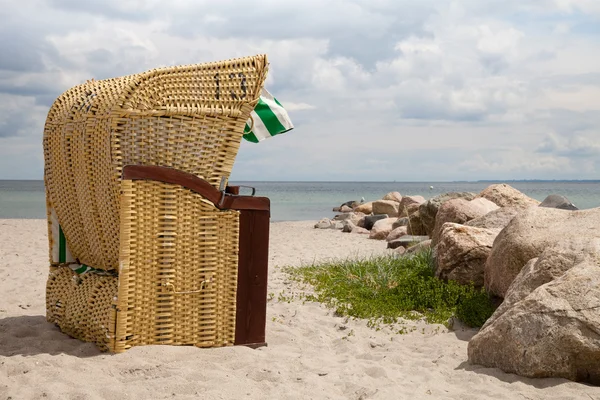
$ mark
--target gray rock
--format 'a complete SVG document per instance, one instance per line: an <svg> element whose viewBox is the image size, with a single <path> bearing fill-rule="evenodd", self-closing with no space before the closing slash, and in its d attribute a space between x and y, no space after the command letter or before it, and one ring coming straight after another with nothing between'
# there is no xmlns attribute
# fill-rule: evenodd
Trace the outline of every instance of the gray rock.
<svg viewBox="0 0 600 400"><path fill-rule="evenodd" d="M361 218L365 216L363 213L355 212L351 212L347 213L344 213L336 215L333 219L335 221L343 221L348 220L352 221L353 224L357 225Z"/></svg>
<svg viewBox="0 0 600 400"><path fill-rule="evenodd" d="M409 218L407 217L401 217L396 220L396 222L394 222L393 227L395 229L402 226L407 226L409 221Z"/></svg>
<svg viewBox="0 0 600 400"><path fill-rule="evenodd" d="M379 200L373 202L372 210L375 215L380 214L386 214L390 217L398 217L399 206L399 202L391 200Z"/></svg>
<svg viewBox="0 0 600 400"><path fill-rule="evenodd" d="M524 298L503 312L500 316L489 322L472 338L468 345L468 358L470 363L501 369L506 372L533 378L558 377L600 385L600 292L600 267L598 261L587 260L578 264L553 281L541 285Z"/></svg>
<svg viewBox="0 0 600 400"><path fill-rule="evenodd" d="M462 198L468 201L472 200L476 196L472 193L464 192L452 192L439 195L425 202L419 206L419 214L425 234L432 236L434 230L436 217L439 209L443 203L452 199Z"/></svg>
<svg viewBox="0 0 600 400"><path fill-rule="evenodd" d="M392 223L392 230L388 235L386 238L386 241L392 241L397 239L407 234L407 228L406 226L402 226L394 229Z"/></svg>
<svg viewBox="0 0 600 400"><path fill-rule="evenodd" d="M407 249L407 254L417 253L418 252L431 249L431 241L430 239L417 243L419 244L414 245Z"/></svg>
<svg viewBox="0 0 600 400"><path fill-rule="evenodd" d="M405 243L399 240L392 240L394 241L389 241L387 244L387 248L390 249L396 249L401 247L405 249L406 251Z"/></svg>
<svg viewBox="0 0 600 400"><path fill-rule="evenodd" d="M472 227L454 223L444 223L439 242L436 248L436 276L443 279L455 281L464 285L468 285L472 282L477 287L482 287L484 284L484 269L485 263L491 251L494 240L500 231Z"/></svg>
<svg viewBox="0 0 600 400"><path fill-rule="evenodd" d="M495 241L490 255L485 266L485 286L487 291L492 294L503 298L512 282L528 261L539 256L547 247L552 247L568 238L578 238L585 240L600 238L600 208L575 211L571 211L542 207L530 207L520 212L500 233Z"/></svg>
<svg viewBox="0 0 600 400"><path fill-rule="evenodd" d="M350 220L346 220L342 222L343 226L342 231L343 232L349 233L353 231L354 228L356 228L356 225Z"/></svg>
<svg viewBox="0 0 600 400"><path fill-rule="evenodd" d="M435 227L431 238L434 246L437 244L443 225L448 222L463 224L471 220L485 215L490 212L499 208L496 204L484 198L478 198L468 201L462 198L458 198L449 200L441 205L436 216Z"/></svg>
<svg viewBox="0 0 600 400"><path fill-rule="evenodd" d="M385 240L392 230L392 226L396 219L397 218L385 218L375 222L371 230L369 237L370 239L381 240Z"/></svg>
<svg viewBox="0 0 600 400"><path fill-rule="evenodd" d="M359 205L363 203L360 202L355 200L351 201L348 201L340 205L340 209L345 206L350 208L354 208Z"/></svg>
<svg viewBox="0 0 600 400"><path fill-rule="evenodd" d="M540 207L544 207L561 209L566 210L577 210L579 209L564 196L560 195L553 194L548 196L547 196L539 206Z"/></svg>
<svg viewBox="0 0 600 400"><path fill-rule="evenodd" d="M332 220L337 221L342 221L350 219L352 216L352 214L348 212L344 213L342 213L335 216L334 217Z"/></svg>
<svg viewBox="0 0 600 400"><path fill-rule="evenodd" d="M500 207L508 207L525 208L539 205L540 202L527 196L516 189L506 184L496 184L488 187L478 194L477 197L483 197L495 203Z"/></svg>
<svg viewBox="0 0 600 400"><path fill-rule="evenodd" d="M404 255L407 251L406 247L400 246L393 251L398 255Z"/></svg>
<svg viewBox="0 0 600 400"><path fill-rule="evenodd" d="M517 214L520 210L519 208L505 207L501 207L482 216L469 221L463 224L464 225L488 229L504 229Z"/></svg>
<svg viewBox="0 0 600 400"><path fill-rule="evenodd" d="M418 236L427 234L420 217L420 212L418 211L409 216L408 219L407 230L408 234L413 235L418 235Z"/></svg>
<svg viewBox="0 0 600 400"><path fill-rule="evenodd" d="M314 228L317 229L330 229L332 225L332 221L331 220L327 218L324 218L322 219L314 225Z"/></svg>
<svg viewBox="0 0 600 400"><path fill-rule="evenodd" d="M339 230L343 229L344 225L344 221L331 221L331 225L330 227L331 229L335 229Z"/></svg>
<svg viewBox="0 0 600 400"><path fill-rule="evenodd" d="M348 206L345 205L341 207L340 211L343 213L349 213L353 211L353 208L352 208Z"/></svg>
<svg viewBox="0 0 600 400"><path fill-rule="evenodd" d="M394 240L394 242L399 242L396 244L406 247L407 249L418 244L419 243L430 240L428 236L427 236L426 236L404 235L406 236L403 236L398 239Z"/></svg>
<svg viewBox="0 0 600 400"><path fill-rule="evenodd" d="M363 216L363 217L359 219L357 223L356 222L357 227L364 228L365 224L366 216Z"/></svg>
<svg viewBox="0 0 600 400"><path fill-rule="evenodd" d="M388 218L388 215L384 214L382 215L369 215L365 216L364 221L364 228L368 230L371 230L376 222L380 220Z"/></svg>
<svg viewBox="0 0 600 400"><path fill-rule="evenodd" d="M339 207L335 207L331 210L334 212L340 212L341 208Z"/></svg>

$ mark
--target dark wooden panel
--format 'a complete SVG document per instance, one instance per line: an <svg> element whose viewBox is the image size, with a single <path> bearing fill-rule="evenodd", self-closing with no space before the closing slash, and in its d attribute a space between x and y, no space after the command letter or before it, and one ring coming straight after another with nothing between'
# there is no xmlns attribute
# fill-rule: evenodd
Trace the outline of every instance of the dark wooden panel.
<svg viewBox="0 0 600 400"><path fill-rule="evenodd" d="M269 219L269 212L265 211L241 210L240 223L239 259L235 345L250 345L255 348L265 344L268 271Z"/></svg>

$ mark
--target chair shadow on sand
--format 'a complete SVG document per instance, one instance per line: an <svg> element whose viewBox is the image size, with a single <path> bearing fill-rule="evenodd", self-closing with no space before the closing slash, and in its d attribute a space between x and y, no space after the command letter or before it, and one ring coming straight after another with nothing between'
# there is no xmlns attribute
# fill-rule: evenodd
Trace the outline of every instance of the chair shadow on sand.
<svg viewBox="0 0 600 400"><path fill-rule="evenodd" d="M7 317L0 319L0 356L10 357L19 355L26 356L31 356L41 354L57 355L64 354L84 358L98 356L107 353L103 353L92 343L87 343L71 337L63 333L54 325L48 322L43 315L26 315Z"/></svg>

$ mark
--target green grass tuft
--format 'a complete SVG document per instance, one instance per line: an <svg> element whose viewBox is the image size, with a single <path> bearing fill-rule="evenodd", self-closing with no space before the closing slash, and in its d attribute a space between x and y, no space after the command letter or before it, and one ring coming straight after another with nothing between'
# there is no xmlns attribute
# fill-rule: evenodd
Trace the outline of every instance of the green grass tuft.
<svg viewBox="0 0 600 400"><path fill-rule="evenodd" d="M367 319L372 327L380 323L393 324L398 318L413 319L424 318L427 322L448 324L449 319L454 316L470 326L481 326L494 310L485 291L469 286L462 286L452 281L444 282L434 276L433 259L431 251L427 250L411 255L402 257L386 256L361 260L353 260L306 266L295 268L289 267L284 270L295 280L313 285L315 291L314 300L321 302L334 309L338 315Z"/></svg>

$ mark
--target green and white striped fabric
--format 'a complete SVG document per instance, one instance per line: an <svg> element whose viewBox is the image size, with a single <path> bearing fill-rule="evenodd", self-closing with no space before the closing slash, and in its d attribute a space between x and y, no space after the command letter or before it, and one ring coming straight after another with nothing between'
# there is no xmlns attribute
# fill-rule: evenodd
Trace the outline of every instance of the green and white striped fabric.
<svg viewBox="0 0 600 400"><path fill-rule="evenodd" d="M57 216L54 210L51 208L50 215L50 220L52 240L51 241L52 245L51 262L53 265L60 264L67 264L75 272L80 275L90 272L93 272L97 274L107 275L111 275L114 273L96 269L95 269L84 264L78 264L76 259L72 256L67 244L64 233L58 222Z"/></svg>
<svg viewBox="0 0 600 400"><path fill-rule="evenodd" d="M76 261L73 257L67 245L64 233L58 222L57 216L53 208L50 212L51 236L52 234L51 243L52 243L51 260L52 264L65 263L73 263Z"/></svg>
<svg viewBox="0 0 600 400"><path fill-rule="evenodd" d="M280 103L265 89L263 89L257 105L251 114L253 124L249 121L246 125L243 138L251 142L257 143L265 139L290 131L294 127L286 111Z"/></svg>

